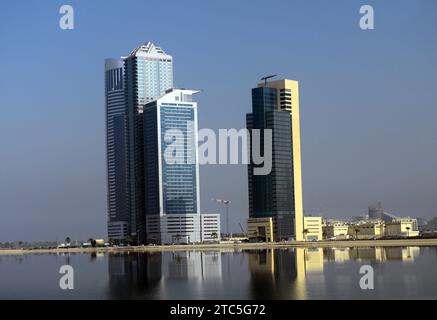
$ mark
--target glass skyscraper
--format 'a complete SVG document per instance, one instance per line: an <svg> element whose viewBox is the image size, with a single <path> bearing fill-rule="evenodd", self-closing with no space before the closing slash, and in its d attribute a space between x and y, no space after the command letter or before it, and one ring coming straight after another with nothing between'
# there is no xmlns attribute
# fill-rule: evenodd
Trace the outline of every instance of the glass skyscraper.
<svg viewBox="0 0 437 320"><path fill-rule="evenodd" d="M144 112L144 138L145 144L144 151L145 163L146 215L189 214L199 214L199 168L197 158L197 103L192 101L191 96L198 91L174 89L155 101L146 105Z"/></svg>
<svg viewBox="0 0 437 320"><path fill-rule="evenodd" d="M272 168L270 173L266 175L254 175L254 169L257 165L253 163L252 158L248 168L249 202L249 214L252 222L256 224L256 219L273 218L273 233L276 240L294 237L298 240L302 237L303 227L303 221L300 148L299 110L297 81L287 80L281 80L260 84L252 90L252 112L246 115L246 126L252 134L252 129L259 129L261 133L260 148L263 154L265 150L264 130L271 130L272 136ZM253 150L253 136L251 133L250 150Z"/></svg>
<svg viewBox="0 0 437 320"><path fill-rule="evenodd" d="M166 54L163 50L149 42L134 49L128 57L123 57L119 60L113 59L106 59L118 65L114 75L122 78L118 83L117 93L120 99L117 103L120 120L123 116L123 122L119 121L115 127L107 118L107 127L108 159L114 158L110 153L111 134L124 137L123 145L114 151L115 156L124 160L114 164L117 172L122 172L126 177L114 177L118 181L125 181L125 186L108 191L108 209L109 221L111 222L111 215L121 215L126 223L123 228L128 230L128 236L130 240L144 242L145 236L144 168L143 148L144 144L143 135L143 109L146 104L156 99L167 90L173 87L173 76L172 57ZM117 208L112 210L111 201L114 199L123 198L125 211ZM108 235L111 240L117 240L111 236L115 234L114 229L120 226L108 223ZM112 175L108 161L108 187L111 184ZM110 111L112 102L108 99L108 89L107 91L106 109Z"/></svg>
<svg viewBox="0 0 437 320"><path fill-rule="evenodd" d="M213 233L218 239L220 230L220 220L218 215L200 215L199 188L199 172L197 138L197 103L192 101L192 95L199 91L180 89L168 90L166 94L145 106L144 111L144 127L145 191L147 227L147 241L159 243L196 242L214 240Z"/></svg>
<svg viewBox="0 0 437 320"><path fill-rule="evenodd" d="M112 59L105 59L105 89L106 111L106 130L107 162L107 199L108 221L108 234L109 238L120 242L129 236L129 226L130 218L128 202L129 201L127 181L126 135L125 97L124 90L124 66L122 60Z"/></svg>

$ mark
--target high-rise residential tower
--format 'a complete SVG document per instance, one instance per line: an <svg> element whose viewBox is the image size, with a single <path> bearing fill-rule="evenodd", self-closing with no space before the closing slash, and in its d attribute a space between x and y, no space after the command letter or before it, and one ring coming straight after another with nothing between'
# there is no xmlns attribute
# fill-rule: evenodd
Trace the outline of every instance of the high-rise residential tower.
<svg viewBox="0 0 437 320"><path fill-rule="evenodd" d="M268 234L273 234L276 240L293 237L297 240L303 240L303 213L300 138L299 95L298 82L288 79L262 83L252 90L252 113L246 115L247 129L261 129L261 150L264 150L264 136L262 132L266 129L271 130L272 136L272 171L266 175L254 175L254 169L256 165L251 161L248 167L249 191L249 230L252 225L257 225L255 232L258 237ZM272 223L267 223L265 227L260 227L257 218L272 218ZM273 230L266 230L271 225ZM249 142L253 144L253 138Z"/></svg>
<svg viewBox="0 0 437 320"><path fill-rule="evenodd" d="M167 90L173 87L173 76L172 57L150 42L149 42L134 49L129 56L119 59L106 59L105 64L107 124L108 191L108 236L110 240L126 240L144 242L145 238L144 170L143 151L143 106L160 96Z"/></svg>
<svg viewBox="0 0 437 320"><path fill-rule="evenodd" d="M199 91L182 89L171 89L154 101L147 104L144 109L144 160L145 194L147 226L147 242L162 243L171 243L184 242L188 243L220 239L220 223L219 216L214 214L200 215L199 176L199 171L197 139L197 103L192 101L192 96Z"/></svg>

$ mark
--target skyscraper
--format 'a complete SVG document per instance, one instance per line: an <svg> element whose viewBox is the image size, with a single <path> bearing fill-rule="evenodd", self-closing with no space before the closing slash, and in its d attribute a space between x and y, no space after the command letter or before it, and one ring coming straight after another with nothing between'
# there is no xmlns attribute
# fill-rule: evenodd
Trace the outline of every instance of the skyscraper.
<svg viewBox="0 0 437 320"><path fill-rule="evenodd" d="M124 58L125 78L125 91L126 107L127 127L128 173L128 180L131 229L131 235L139 241L143 243L145 240L145 217L144 188L144 158L143 148L144 144L143 135L143 108L148 102L152 101L161 95L168 89L173 88L173 78L172 57L164 52L161 48L156 47L153 43L149 42L135 49L134 49L128 57Z"/></svg>
<svg viewBox="0 0 437 320"><path fill-rule="evenodd" d="M160 96L167 90L173 87L173 76L172 57L152 43L149 42L134 49L129 56L119 59L108 59L105 62L107 126L108 189L108 236L110 240L120 240L130 238L135 241L144 242L145 236L144 170L143 149L143 109L144 105Z"/></svg>
<svg viewBox="0 0 437 320"><path fill-rule="evenodd" d="M252 90L252 113L247 114L246 119L248 130L257 129L261 130L261 151L265 150L264 129L271 130L272 134L272 171L266 175L254 175L255 164L251 161L248 167L249 193L249 213L252 223L258 218L273 217L273 233L276 240L293 237L297 240L303 240L303 215L301 169L300 139L299 98L298 81L286 80L281 80L262 83ZM258 226L257 237L261 237L267 232ZM252 150L253 136L250 140Z"/></svg>
<svg viewBox="0 0 437 320"><path fill-rule="evenodd" d="M172 89L156 100L147 104L144 109L144 125L145 193L147 225L147 241L158 243L197 242L210 240L219 239L219 215L200 215L199 185L199 171L197 137L197 103L192 101L192 95L198 92L194 90Z"/></svg>
<svg viewBox="0 0 437 320"><path fill-rule="evenodd" d="M105 59L105 89L106 111L107 180L108 238L117 241L121 241L125 239L129 236L130 217L128 203L129 199L127 181L126 126L124 86L124 66L122 60L112 59Z"/></svg>

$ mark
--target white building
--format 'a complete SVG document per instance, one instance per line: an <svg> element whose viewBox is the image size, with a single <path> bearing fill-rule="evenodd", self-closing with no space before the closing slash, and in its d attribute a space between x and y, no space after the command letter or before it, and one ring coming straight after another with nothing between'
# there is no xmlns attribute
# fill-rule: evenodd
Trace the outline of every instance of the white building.
<svg viewBox="0 0 437 320"><path fill-rule="evenodd" d="M171 215L155 216L148 216L146 221L147 231L147 243L166 244L197 243L204 242L211 242L220 241L220 214L169 214Z"/></svg>
<svg viewBox="0 0 437 320"><path fill-rule="evenodd" d="M220 241L220 235L221 231L220 224L220 215L218 214L202 214L200 215L201 221L201 241L204 242L211 242Z"/></svg>
<svg viewBox="0 0 437 320"><path fill-rule="evenodd" d="M199 170L197 139L198 126L197 121L197 104L191 97L199 91L182 89L170 89L157 99L145 105L143 114L144 118L144 176L146 195L145 199L146 231L146 242L166 244L175 243L196 243L206 241L220 241L220 216L216 214L200 215Z"/></svg>

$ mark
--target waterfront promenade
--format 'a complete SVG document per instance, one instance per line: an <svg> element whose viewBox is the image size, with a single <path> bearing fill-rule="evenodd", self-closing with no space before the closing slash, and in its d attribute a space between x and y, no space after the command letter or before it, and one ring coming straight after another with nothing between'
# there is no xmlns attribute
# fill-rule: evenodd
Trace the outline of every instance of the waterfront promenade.
<svg viewBox="0 0 437 320"><path fill-rule="evenodd" d="M271 249L302 247L322 247L333 248L356 247L396 247L419 246L437 246L437 239L402 239L400 240L357 240L335 241L300 242L262 243L234 243L212 244L173 245L147 246L111 247L81 248L68 248L46 249L0 249L0 255L23 254L77 253L108 252L145 252L176 251L198 250L207 251L227 251L231 250L235 251L246 250Z"/></svg>

